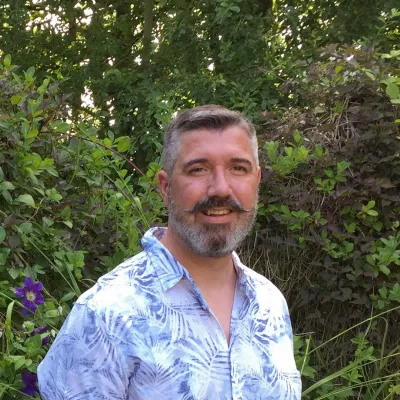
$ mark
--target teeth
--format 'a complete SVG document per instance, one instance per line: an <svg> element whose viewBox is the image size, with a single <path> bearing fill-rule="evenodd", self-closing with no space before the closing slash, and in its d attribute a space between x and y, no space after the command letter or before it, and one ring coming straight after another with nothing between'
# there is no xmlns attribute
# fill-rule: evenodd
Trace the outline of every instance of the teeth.
<svg viewBox="0 0 400 400"><path fill-rule="evenodd" d="M226 209L224 210L208 210L205 212L207 216L214 215L225 215L230 213L230 210Z"/></svg>

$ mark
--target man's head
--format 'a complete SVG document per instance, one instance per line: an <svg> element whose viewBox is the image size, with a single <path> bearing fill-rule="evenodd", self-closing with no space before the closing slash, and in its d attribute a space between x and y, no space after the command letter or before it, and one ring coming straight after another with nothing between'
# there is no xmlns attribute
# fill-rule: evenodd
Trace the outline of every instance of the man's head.
<svg viewBox="0 0 400 400"><path fill-rule="evenodd" d="M239 113L217 106L212 105L199 107L181 113L172 121L165 136L163 154L163 169L159 174L159 182L164 201L169 210L169 229L176 235L195 253L204 257L222 257L232 252L246 236L255 221L260 173L258 158L257 141L253 125Z"/></svg>

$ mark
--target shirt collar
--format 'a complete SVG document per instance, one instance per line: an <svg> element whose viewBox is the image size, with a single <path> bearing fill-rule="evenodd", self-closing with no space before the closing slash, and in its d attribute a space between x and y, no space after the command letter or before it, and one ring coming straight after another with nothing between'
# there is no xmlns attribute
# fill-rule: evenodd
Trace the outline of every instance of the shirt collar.
<svg viewBox="0 0 400 400"><path fill-rule="evenodd" d="M141 242L143 247L152 263L161 283L163 290L166 291L173 287L176 284L184 277L190 280L192 280L188 272L173 256L170 252L160 241L168 228L156 227L148 230L143 237ZM249 288L247 267L242 264L236 252L232 252L232 256L238 279L239 285L245 288L247 294Z"/></svg>
<svg viewBox="0 0 400 400"><path fill-rule="evenodd" d="M163 290L166 291L173 287L183 276L187 276L187 272L179 262L174 258L170 252L160 241L164 235L167 228L156 227L148 230L143 237L141 242L143 247L152 263L156 274L157 274L161 283Z"/></svg>

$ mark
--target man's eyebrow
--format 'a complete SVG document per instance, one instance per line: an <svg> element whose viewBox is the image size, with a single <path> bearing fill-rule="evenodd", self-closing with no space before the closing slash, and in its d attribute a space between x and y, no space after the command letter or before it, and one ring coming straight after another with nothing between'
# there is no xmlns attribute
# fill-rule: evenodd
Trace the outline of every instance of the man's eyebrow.
<svg viewBox="0 0 400 400"><path fill-rule="evenodd" d="M195 158L197 159L193 159L185 163L183 167L184 169L188 168L193 165L196 164L207 163L208 161L208 159L206 158Z"/></svg>
<svg viewBox="0 0 400 400"><path fill-rule="evenodd" d="M206 158L197 158L189 161L184 164L183 169L186 169L196 164L204 164L208 162L208 159ZM250 168L251 166L252 169L253 165L250 160L246 159L248 158L237 157L233 157L230 161L233 163L242 163L247 164Z"/></svg>
<svg viewBox="0 0 400 400"><path fill-rule="evenodd" d="M249 160L246 158L237 157L233 157L231 160L231 162L236 163L243 163L249 165L251 167L253 167L253 165L250 160Z"/></svg>

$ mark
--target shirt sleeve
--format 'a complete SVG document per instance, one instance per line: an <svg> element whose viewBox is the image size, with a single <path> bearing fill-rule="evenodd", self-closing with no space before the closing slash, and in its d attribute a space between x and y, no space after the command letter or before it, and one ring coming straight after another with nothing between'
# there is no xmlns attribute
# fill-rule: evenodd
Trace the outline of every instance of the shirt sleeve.
<svg viewBox="0 0 400 400"><path fill-rule="evenodd" d="M86 305L76 304L68 317L45 358L38 367L38 378L40 394L44 400L92 400L96 399L113 400L126 400L129 382L126 372L124 358L118 351L115 338L110 333L101 317Z"/></svg>

